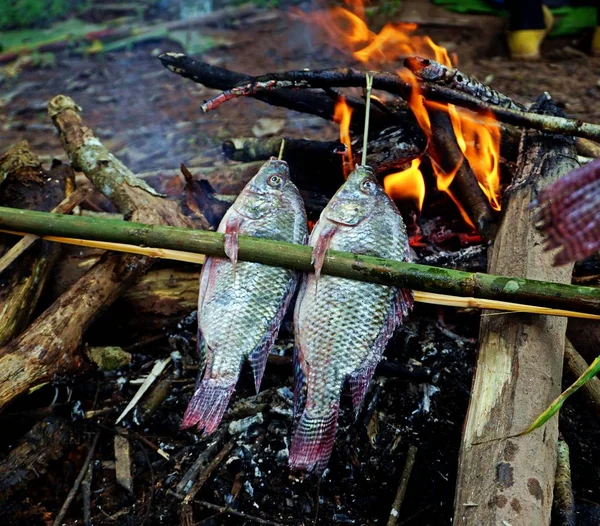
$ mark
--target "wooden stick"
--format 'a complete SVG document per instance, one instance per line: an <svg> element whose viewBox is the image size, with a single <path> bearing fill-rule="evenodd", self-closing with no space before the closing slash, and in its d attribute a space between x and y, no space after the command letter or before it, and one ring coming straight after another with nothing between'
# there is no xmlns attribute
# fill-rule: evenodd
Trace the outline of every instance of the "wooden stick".
<svg viewBox="0 0 600 526"><path fill-rule="evenodd" d="M88 467L92 461L96 448L100 434L99 430L95 435L85 460L83 465L75 481L53 523L53 526L61 526L63 519L67 512L69 507L73 500L88 470Z"/></svg>
<svg viewBox="0 0 600 526"><path fill-rule="evenodd" d="M386 526L396 526L399 518L399 512L408 486L408 482L415 462L416 454L418 449L415 445L410 445L407 455L406 462L401 477L400 482L394 502L391 510L389 519Z"/></svg>
<svg viewBox="0 0 600 526"><path fill-rule="evenodd" d="M565 309L558 309L547 307L492 299L472 297L456 296L425 291L414 291L414 300L418 302L463 308L475 308L548 315L553 316L561 316L600 320L600 314L595 314ZM114 251L144 255L151 257L193 263L202 264L206 256L202 254L166 249L139 246L128 244L62 237L58 236L41 236L45 240L62 243ZM23 232L0 229L0 231L17 235L27 235Z"/></svg>
<svg viewBox="0 0 600 526"><path fill-rule="evenodd" d="M521 314L508 317L483 317L480 330L478 358L469 407L462 440L456 490L454 523L466 526L488 524L549 524L556 465L557 419L552 419L541 428L523 436L517 436L560 394L566 319ZM571 279L572 266L552 267L552 256L544 251L541 234L535 229L529 204L538 190L571 170L576 163L574 141L571 137L554 136L551 140L545 134L529 131L523 137L520 150L519 164L503 221L495 240L489 266L491 272L569 283ZM536 107L541 111L552 111L555 107L549 98L541 98Z"/></svg>
<svg viewBox="0 0 600 526"><path fill-rule="evenodd" d="M25 236L0 258L0 274L17 258L39 238L41 237L27 233ZM93 187L89 186L80 187L67 197L52 210L51 213L61 214L65 214L70 212L93 192Z"/></svg>
<svg viewBox="0 0 600 526"><path fill-rule="evenodd" d="M600 314L600 290L596 288L489 274L466 272L331 250L325 256L323 272L329 275L399 287L438 293L524 303L552 308L557 308L595 314ZM64 237L91 239L194 252L216 257L225 257L223 234L187 228L180 228L107 219L59 215L0 207L0 228L6 230ZM240 235L239 242L239 260L252 261L307 272L313 272L311 247Z"/></svg>

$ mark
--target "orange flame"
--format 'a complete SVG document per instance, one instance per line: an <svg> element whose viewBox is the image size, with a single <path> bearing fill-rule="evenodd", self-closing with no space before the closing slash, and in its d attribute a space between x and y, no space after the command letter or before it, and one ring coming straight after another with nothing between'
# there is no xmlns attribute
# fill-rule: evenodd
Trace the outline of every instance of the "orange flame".
<svg viewBox="0 0 600 526"><path fill-rule="evenodd" d="M349 129L351 120L352 110L344 98L342 98L335 104L334 121L340 124L340 142L346 145L347 151L343 159L343 174L346 179L350 173L354 168Z"/></svg>
<svg viewBox="0 0 600 526"><path fill-rule="evenodd" d="M478 115L476 121L470 112L449 105L449 111L453 127L460 149L468 160L482 190L490 202L493 209L499 211L500 207L499 193L500 189L499 157L500 145L500 128L491 113L487 115Z"/></svg>
<svg viewBox="0 0 600 526"><path fill-rule="evenodd" d="M421 212L425 196L425 185L423 176L419 168L421 161L420 159L414 159L409 168L403 171L388 175L385 177L383 182L385 191L393 199L400 200L409 199L417 201L418 210Z"/></svg>
<svg viewBox="0 0 600 526"><path fill-rule="evenodd" d="M417 55L435 60L449 67L458 62L454 52L451 60L447 50L435 44L429 37L415 35L416 24L386 24L379 33L372 32L365 21L363 0L344 0L349 9L335 7L329 10L306 13L296 11L296 15L324 31L330 44L344 51L351 51L355 59L365 64L377 65L411 55ZM417 79L409 70L399 71L402 79L412 84L413 88L409 103L421 128L430 140L432 132L428 110L433 109L449 113L458 144L469 163L482 189L495 210L499 210L499 158L500 130L492 116L477 116L465 110L458 110L451 105L426 102L417 89ZM418 164L413 161L410 169L386 177L384 184L387 192L396 199L407 197L422 203L422 198L417 196L420 190L406 190L413 185L418 186ZM433 170L436 176L438 189L447 193L459 209L462 216L469 225L474 226L466 212L449 188L462 163L445 173L436 163L432 161Z"/></svg>

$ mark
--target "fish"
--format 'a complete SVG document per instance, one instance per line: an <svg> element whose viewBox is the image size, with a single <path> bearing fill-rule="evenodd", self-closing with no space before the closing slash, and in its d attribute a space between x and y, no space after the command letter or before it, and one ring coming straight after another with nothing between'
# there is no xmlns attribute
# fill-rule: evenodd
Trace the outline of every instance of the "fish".
<svg viewBox="0 0 600 526"><path fill-rule="evenodd" d="M294 352L294 395L295 429L292 434L289 462L292 469L317 473L323 473L333 449L342 388L348 380L356 417L359 412L376 367L391 336L412 307L412 292L404 289L321 274L326 251L331 249L404 261L410 261L410 250L405 226L397 207L374 177L373 171L368 166L358 166L325 207L309 239L309 245L313 247L314 273L304 275L294 310L295 347Z"/></svg>
<svg viewBox="0 0 600 526"><path fill-rule="evenodd" d="M184 415L180 428L185 429L196 426L198 431L209 435L217 429L232 396L245 360L249 362L253 372L255 387L258 393L264 372L268 354L277 336L279 328L299 281L299 274L292 270L245 261L238 261L238 235L245 235L305 245L307 238L307 219L303 201L298 190L291 180L288 164L273 157L263 165L256 175L251 179L221 220L217 231L224 234L224 247L227 258L207 257L201 272L198 306L198 350L200 358L200 371L195 390Z"/></svg>
<svg viewBox="0 0 600 526"><path fill-rule="evenodd" d="M533 218L535 226L546 235L544 250L551 250L561 247L555 256L553 265L558 266L582 260L592 255L600 250L600 160L596 159L572 171L541 191L530 207L534 212Z"/></svg>

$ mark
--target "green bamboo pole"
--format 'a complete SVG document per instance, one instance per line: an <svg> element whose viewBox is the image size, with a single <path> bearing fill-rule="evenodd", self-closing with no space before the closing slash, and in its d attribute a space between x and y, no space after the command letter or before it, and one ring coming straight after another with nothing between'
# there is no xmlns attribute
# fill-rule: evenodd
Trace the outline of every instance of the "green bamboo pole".
<svg viewBox="0 0 600 526"><path fill-rule="evenodd" d="M336 251L328 251L322 273L353 279L437 293L522 303L532 305L600 314L600 289L479 273L473 273ZM58 215L48 213L0 207L0 229L29 233L44 236L57 236L123 243L224 257L223 237L220 233L158 225L151 225L108 219ZM239 237L239 259L288 268L304 272L312 272L311 247L244 236Z"/></svg>

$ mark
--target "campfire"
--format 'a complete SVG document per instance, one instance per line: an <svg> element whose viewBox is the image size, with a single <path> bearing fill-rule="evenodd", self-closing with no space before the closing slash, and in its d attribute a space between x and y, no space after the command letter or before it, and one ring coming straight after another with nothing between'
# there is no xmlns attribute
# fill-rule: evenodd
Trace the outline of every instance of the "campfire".
<svg viewBox="0 0 600 526"><path fill-rule="evenodd" d="M582 385L598 411L598 386L589 380L600 365L577 354L583 327L600 319L600 301L596 287L597 261L590 257L597 248L597 161L578 166L600 156L600 125L569 118L548 93L525 105L459 70L459 59L413 23L388 23L376 32L369 27L362 0L347 0L346 6L308 12L293 9L290 19L309 28L319 45L346 58L348 67L267 72L254 77L171 51L158 56L175 85L188 79L209 89L197 118L251 98L337 123L340 137L305 136L227 137L221 144L227 163L214 169L180 167L181 174L135 174L114 156L85 121L85 113L70 96L56 95L47 108L69 162L45 168L26 143L15 144L0 160L0 279L4 321L0 320L0 409L8 420L27 418L31 429L9 439L18 445L0 460L0 503L28 517L18 504L7 504L37 480L30 471L17 478L8 475L30 462L33 443L40 476L53 476L49 466L66 455L68 443L78 444L78 470L51 520L75 517L73 496L82 488L85 521L98 509L115 521L121 505L134 497L147 518L193 524L217 514L263 524L295 524L325 512L324 524L347 522L400 524L423 512L462 524L549 524L551 512L574 516L571 482L562 485L559 473L569 473L568 451L554 416L568 396ZM336 294L341 280L365 291L393 290L393 307L376 342L381 348L347 375L351 389L334 402L323 432L303 409L317 404L308 371L352 360L354 350L336 349L336 357L310 357L298 330L344 305L332 333L376 323ZM206 341L216 339L203 322L213 316L217 325L230 315L206 306L209 302L246 305L228 287L237 280L248 290L262 282L254 302L273 296L261 349L242 349L254 326L228 324L240 363L251 363L223 382L210 376L217 356ZM382 247L403 244L393 255L358 245L355 250L329 245L340 229L392 217ZM355 194L363 186L380 200L371 219L335 216L339 189ZM286 238L276 220L267 227L281 237L248 233L240 226L267 210L267 218L303 223ZM58 406L35 404L59 383L78 377L78 405L59 399ZM264 206L261 195L286 187L293 211ZM561 396L563 365L578 382ZM69 416L85 425L87 440L78 440ZM51 301L40 294L52 275L56 281ZM223 268L233 270L222 291L215 285ZM448 451L439 452L439 437L448 437ZM325 308L309 295L326 294ZM326 333L317 352L328 353ZM61 255L58 243L77 247ZM570 195L586 202L582 212ZM567 334L567 316L576 321ZM304 282L296 301L296 281ZM312 230L311 246L302 244Z"/></svg>

